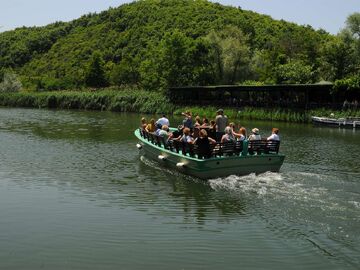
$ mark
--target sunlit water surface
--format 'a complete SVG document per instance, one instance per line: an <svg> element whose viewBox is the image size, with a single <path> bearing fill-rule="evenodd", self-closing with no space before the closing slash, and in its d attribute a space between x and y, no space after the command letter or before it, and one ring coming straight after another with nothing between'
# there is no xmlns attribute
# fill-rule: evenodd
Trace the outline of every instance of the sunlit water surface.
<svg viewBox="0 0 360 270"><path fill-rule="evenodd" d="M315 128L310 125L301 125L265 122L242 122L248 128L259 127L262 135L268 135L273 124L280 128L282 139L281 151L287 156L280 173L267 173L259 175L233 176L204 182L167 169L159 168L158 164L139 156L133 132L141 115L97 112L56 111L0 108L0 269L360 269L360 131L325 128ZM180 119L171 119L175 125Z"/></svg>

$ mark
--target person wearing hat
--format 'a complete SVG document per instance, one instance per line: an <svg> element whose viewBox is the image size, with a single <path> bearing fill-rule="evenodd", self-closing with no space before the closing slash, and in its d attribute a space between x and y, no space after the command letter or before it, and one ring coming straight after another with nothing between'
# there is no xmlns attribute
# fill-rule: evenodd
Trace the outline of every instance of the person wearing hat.
<svg viewBox="0 0 360 270"><path fill-rule="evenodd" d="M223 109L218 109L217 111L217 115L215 119L216 125L216 140L219 141L220 141L222 137L225 133L225 128L227 127L228 119L226 115L224 115L224 113Z"/></svg>
<svg viewBox="0 0 360 270"><path fill-rule="evenodd" d="M278 134L279 133L279 129L277 128L272 128L272 133L267 139L267 140L271 140L280 141L280 138Z"/></svg>
<svg viewBox="0 0 360 270"><path fill-rule="evenodd" d="M258 128L254 128L252 129L252 133L249 137L248 140L261 140L261 137L259 133L259 129Z"/></svg>

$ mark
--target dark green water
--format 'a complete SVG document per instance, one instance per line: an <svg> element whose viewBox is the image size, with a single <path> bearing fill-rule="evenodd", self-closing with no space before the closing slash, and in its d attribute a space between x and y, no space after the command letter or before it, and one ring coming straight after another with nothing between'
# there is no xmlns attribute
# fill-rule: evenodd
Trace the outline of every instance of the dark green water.
<svg viewBox="0 0 360 270"><path fill-rule="evenodd" d="M320 128L304 125L277 123L282 135L281 151L287 155L281 172L213 180L205 182L157 167L157 164L139 157L133 132L141 115L97 112L80 112L1 108L0 113L0 269L328 269L360 269L360 131ZM242 123L249 129L256 126L266 136L273 123L247 121Z"/></svg>

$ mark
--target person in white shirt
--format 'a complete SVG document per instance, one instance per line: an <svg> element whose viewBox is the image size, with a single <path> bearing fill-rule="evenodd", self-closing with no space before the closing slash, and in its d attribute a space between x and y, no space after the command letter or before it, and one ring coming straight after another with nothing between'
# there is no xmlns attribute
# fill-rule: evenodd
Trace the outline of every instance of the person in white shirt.
<svg viewBox="0 0 360 270"><path fill-rule="evenodd" d="M270 135L267 139L268 140L273 140L280 141L280 138L278 134L279 133L279 129L277 128L273 128L272 131L271 137Z"/></svg>
<svg viewBox="0 0 360 270"><path fill-rule="evenodd" d="M169 120L167 119L165 114L163 114L161 118L159 118L156 122L156 124L158 124L162 126L166 125L167 126L169 127L170 125Z"/></svg>

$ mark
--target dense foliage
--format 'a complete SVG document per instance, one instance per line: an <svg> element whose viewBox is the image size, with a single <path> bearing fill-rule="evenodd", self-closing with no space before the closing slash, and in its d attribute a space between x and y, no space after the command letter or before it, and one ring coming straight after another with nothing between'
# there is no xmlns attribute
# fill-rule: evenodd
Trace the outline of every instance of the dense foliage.
<svg viewBox="0 0 360 270"><path fill-rule="evenodd" d="M165 89L170 86L223 84L234 84L247 82L268 83L311 83L323 80L335 81L351 78L359 72L360 56L359 13L349 16L345 29L337 36L332 36L322 30L316 31L309 26L301 26L283 21L274 20L270 17L237 8L224 6L203 0L143 0L124 5L96 14L89 14L68 23L59 22L43 27L20 28L0 34L0 70L10 68L19 75L24 88L35 90L79 89L83 87L95 87L127 85L137 85L150 90Z"/></svg>
<svg viewBox="0 0 360 270"><path fill-rule="evenodd" d="M128 88L110 88L102 91L61 91L39 92L0 93L0 106L22 107L45 108L79 109L86 110L99 110L118 111L129 112L152 113L172 112L173 107L165 96L161 93L153 91L151 92L138 89Z"/></svg>

